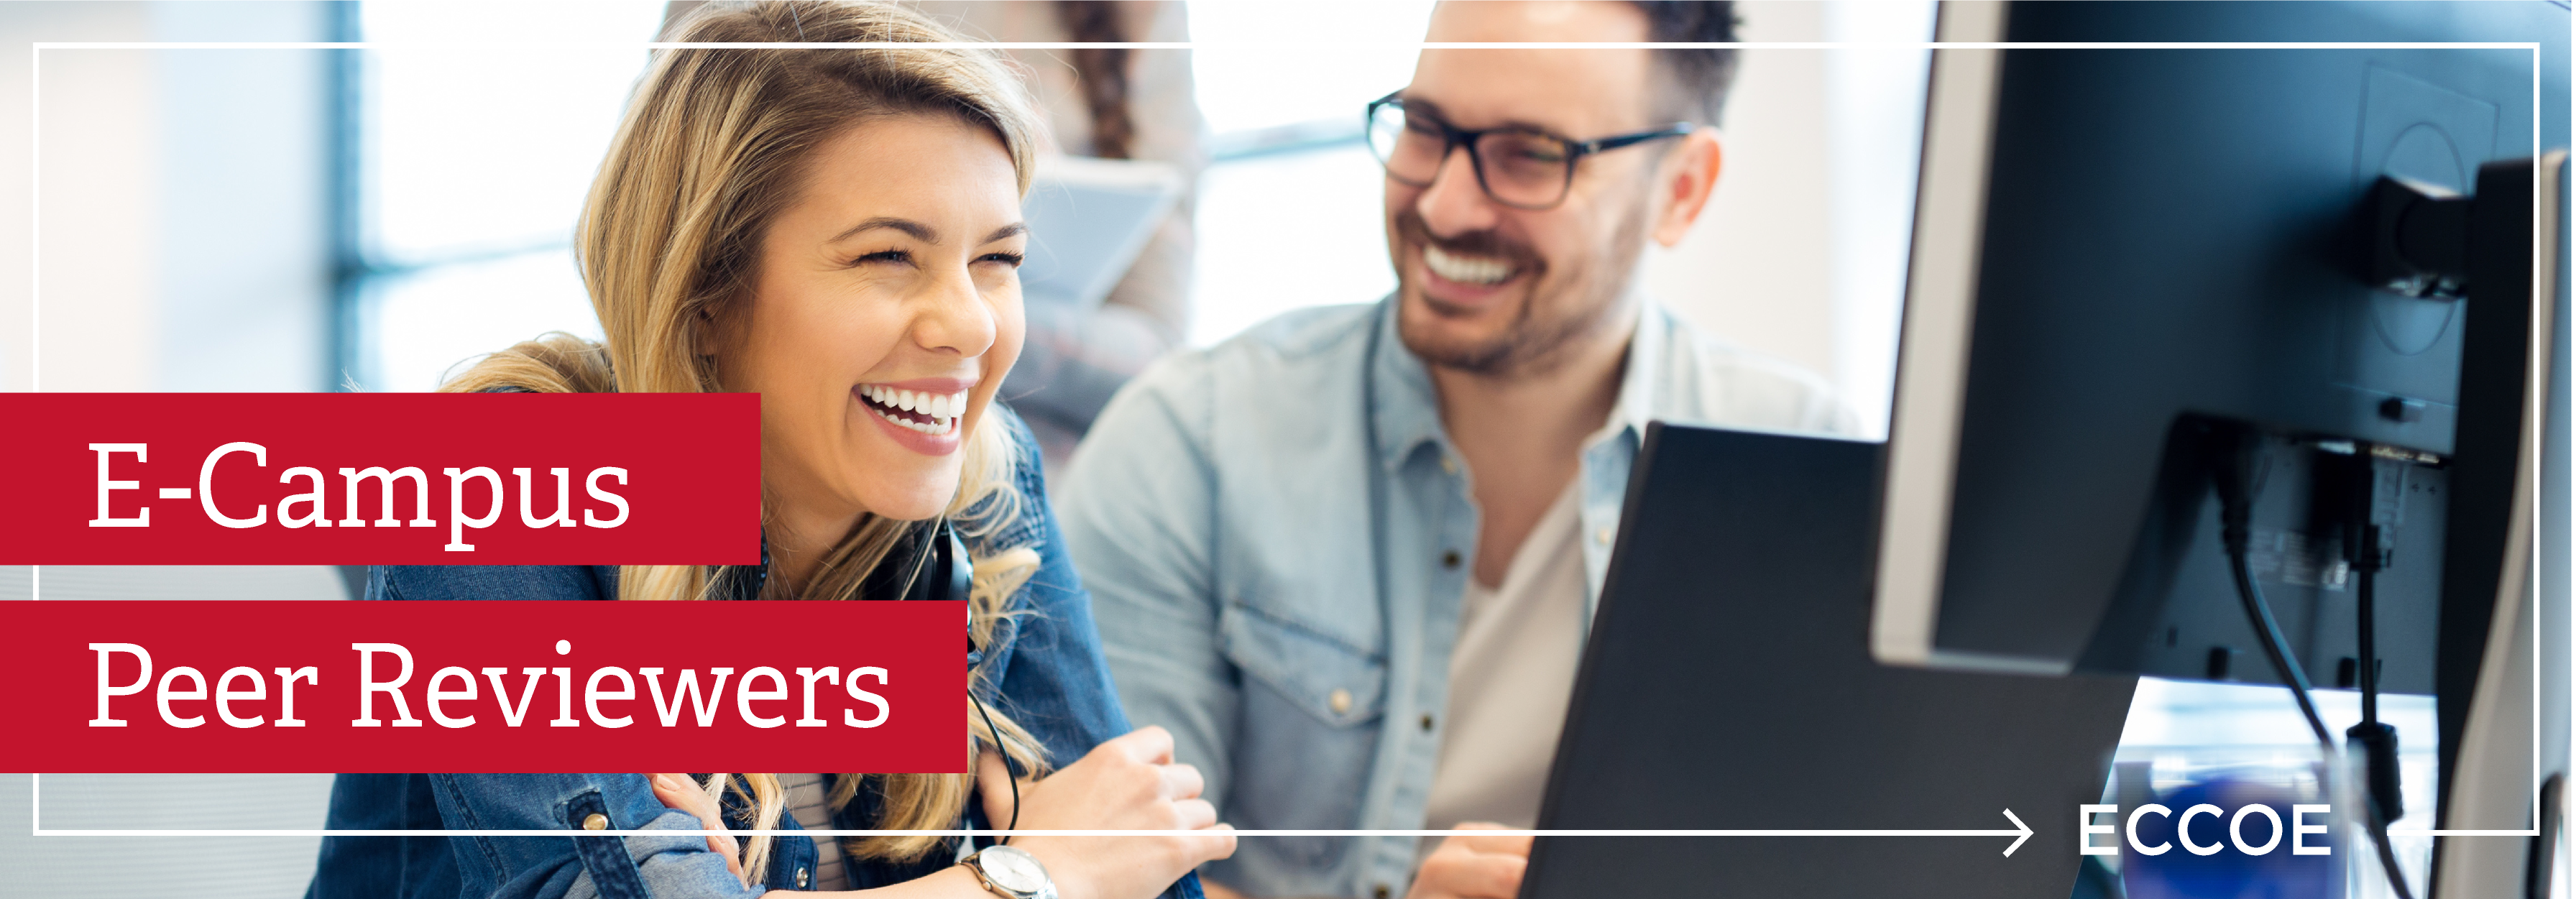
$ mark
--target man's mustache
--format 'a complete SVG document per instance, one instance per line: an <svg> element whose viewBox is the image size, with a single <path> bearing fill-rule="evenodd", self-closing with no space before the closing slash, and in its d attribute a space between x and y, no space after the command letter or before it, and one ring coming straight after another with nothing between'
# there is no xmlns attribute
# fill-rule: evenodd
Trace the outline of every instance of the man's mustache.
<svg viewBox="0 0 2576 899"><path fill-rule="evenodd" d="M1407 207L1397 213L1394 221L1400 238L1405 243L1435 246L1447 253L1505 259L1514 263L1516 268L1524 272L1539 273L1546 269L1545 260L1527 245L1510 239L1491 229L1478 230L1445 237L1433 235L1419 213Z"/></svg>

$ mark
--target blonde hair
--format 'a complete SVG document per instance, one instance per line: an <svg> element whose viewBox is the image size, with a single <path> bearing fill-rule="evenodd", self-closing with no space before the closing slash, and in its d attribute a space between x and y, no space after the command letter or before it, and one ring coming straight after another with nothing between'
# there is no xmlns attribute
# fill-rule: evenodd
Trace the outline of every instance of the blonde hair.
<svg viewBox="0 0 2576 899"><path fill-rule="evenodd" d="M910 114L949 115L991 130L1009 153L1025 196L1039 127L1011 73L983 51L927 48L677 49L658 50L635 93L587 198L575 241L583 278L606 338L603 346L556 333L484 357L441 386L441 391L698 392L722 390L712 359L697 354L701 327L733 313L752 288L757 250L768 223L800 194L805 153L835 134L871 119ZM694 43L805 42L950 42L958 39L918 13L887 3L791 2L706 3L674 25L672 41ZM965 437L960 485L945 514L971 539L1002 533L1021 511L1012 473L1024 461L1005 428L989 417ZM894 830L946 829L962 815L973 789L972 774L844 774L829 800L839 809L869 780L882 801L877 827ZM865 515L825 556L807 585L767 579L762 598L856 600L864 580L920 524ZM973 562L969 636L984 646L1038 563L1033 547L980 548ZM730 580L721 566L629 565L620 568L619 600L705 600ZM1028 775L1048 765L1042 746L999 709L991 709L991 725L969 708L969 732L980 745L998 747ZM717 775L703 785L720 802L727 789L752 804L755 829L775 829L786 804L775 774ZM922 858L944 840L927 836L868 836L845 841L856 857L906 862ZM746 882L757 882L770 854L770 837L754 836L745 851ZM981 671L970 673L970 690L988 683Z"/></svg>

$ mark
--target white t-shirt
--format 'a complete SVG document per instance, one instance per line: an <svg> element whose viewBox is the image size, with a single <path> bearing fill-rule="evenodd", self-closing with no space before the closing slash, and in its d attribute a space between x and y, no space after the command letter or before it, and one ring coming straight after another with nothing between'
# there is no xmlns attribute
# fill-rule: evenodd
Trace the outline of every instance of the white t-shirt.
<svg viewBox="0 0 2576 899"><path fill-rule="evenodd" d="M1451 658L1445 731L1426 808L1426 828L1449 829L1464 821L1490 821L1521 829L1533 828L1572 690L1583 642L1586 575L1581 553L1577 479L1551 505L1515 553L1500 586L1488 588L1469 576L1464 592L1457 643Z"/></svg>
<svg viewBox="0 0 2576 899"><path fill-rule="evenodd" d="M831 829L833 825L827 803L826 778L820 773L776 775L785 794L785 801L797 823L807 830ZM850 888L840 841L836 838L819 836L812 838L818 853L811 885L803 888L818 891L846 890Z"/></svg>

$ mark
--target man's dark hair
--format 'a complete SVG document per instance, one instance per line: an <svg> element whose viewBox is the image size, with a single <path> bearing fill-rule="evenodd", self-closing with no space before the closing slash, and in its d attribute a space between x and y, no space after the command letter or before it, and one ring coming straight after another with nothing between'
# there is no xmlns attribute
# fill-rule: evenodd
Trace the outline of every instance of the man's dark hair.
<svg viewBox="0 0 2576 899"><path fill-rule="evenodd" d="M1686 121L1715 126L1720 123L1725 102L1737 69L1739 53L1733 48L1710 49L1658 49L1653 51L1657 93L1650 108L1659 120ZM1647 40L1651 42L1734 42L1738 22L1727 0L1630 0L1648 20Z"/></svg>

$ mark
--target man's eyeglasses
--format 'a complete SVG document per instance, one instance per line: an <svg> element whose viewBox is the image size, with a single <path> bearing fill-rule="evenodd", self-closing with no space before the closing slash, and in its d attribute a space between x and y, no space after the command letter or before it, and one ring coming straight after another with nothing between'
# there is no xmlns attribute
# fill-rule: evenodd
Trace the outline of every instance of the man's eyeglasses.
<svg viewBox="0 0 2576 899"><path fill-rule="evenodd" d="M1537 211L1561 205L1569 191L1577 161L1587 156L1638 144L1689 135L1697 126L1679 122L1659 129L1577 142L1530 128L1517 126L1473 131L1459 129L1423 111L1408 111L1400 97L1393 93L1368 104L1365 137L1389 177L1410 187L1429 187L1452 150L1466 146L1479 185L1492 200L1507 207Z"/></svg>

